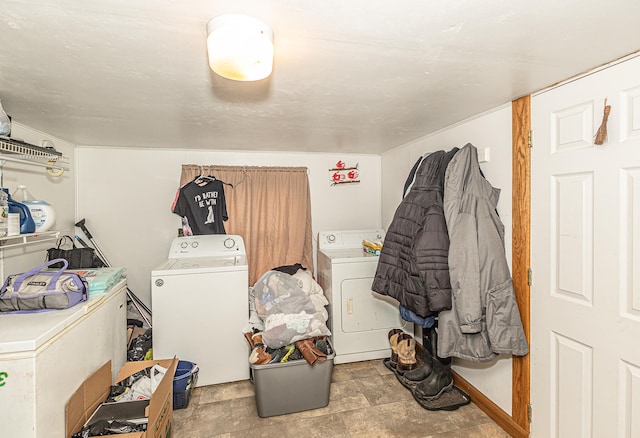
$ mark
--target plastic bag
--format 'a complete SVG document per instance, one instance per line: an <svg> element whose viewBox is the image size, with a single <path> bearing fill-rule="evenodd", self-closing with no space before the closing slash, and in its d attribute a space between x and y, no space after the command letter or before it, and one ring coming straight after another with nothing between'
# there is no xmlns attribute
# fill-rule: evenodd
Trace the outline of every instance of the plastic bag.
<svg viewBox="0 0 640 438"><path fill-rule="evenodd" d="M305 291L303 287L305 282L286 273L272 270L265 273L256 283L253 288L255 306L258 314L264 321L264 330L261 339L268 348L276 349L300 340L321 336L329 336L330 332L326 325L328 315L322 303L328 303L323 296L312 299L310 295L317 295L321 288Z"/></svg>
<svg viewBox="0 0 640 438"><path fill-rule="evenodd" d="M112 394L119 392L119 395L114 396L111 400L119 402L137 400L148 400L156 389L166 372L167 369L157 364L131 376L123 381L117 390L112 390Z"/></svg>

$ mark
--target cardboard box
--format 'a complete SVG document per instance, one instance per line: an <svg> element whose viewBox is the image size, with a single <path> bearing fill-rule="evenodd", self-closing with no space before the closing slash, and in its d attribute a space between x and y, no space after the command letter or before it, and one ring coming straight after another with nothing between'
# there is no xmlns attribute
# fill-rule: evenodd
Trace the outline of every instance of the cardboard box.
<svg viewBox="0 0 640 438"><path fill-rule="evenodd" d="M151 398L146 413L148 420L148 426L145 432L112 435L119 438L169 438L171 434L173 407L173 380L179 359L173 359L126 362L120 370L115 380L116 384L135 373L151 366L158 364L168 369ZM65 412L66 426L65 436L69 438L75 433L79 431L101 403L107 399L112 384L111 365L110 360L83 382L66 404Z"/></svg>

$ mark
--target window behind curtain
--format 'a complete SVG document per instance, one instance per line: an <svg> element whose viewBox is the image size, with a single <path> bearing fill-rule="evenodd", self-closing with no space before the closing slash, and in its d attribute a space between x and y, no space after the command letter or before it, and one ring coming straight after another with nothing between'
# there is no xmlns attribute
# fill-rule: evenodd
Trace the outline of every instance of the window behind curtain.
<svg viewBox="0 0 640 438"><path fill-rule="evenodd" d="M300 263L313 274L310 190L307 167L217 166L182 165L181 186L201 175L212 176L233 186L224 185L229 220L225 224L226 234L236 234L242 236L246 247L249 272L249 284L253 285L263 273L275 267Z"/></svg>

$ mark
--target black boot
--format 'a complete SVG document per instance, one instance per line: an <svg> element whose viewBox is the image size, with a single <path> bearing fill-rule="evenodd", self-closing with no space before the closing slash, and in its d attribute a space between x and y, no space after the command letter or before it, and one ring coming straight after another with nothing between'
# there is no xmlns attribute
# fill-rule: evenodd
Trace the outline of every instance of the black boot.
<svg viewBox="0 0 640 438"><path fill-rule="evenodd" d="M423 362L421 366L413 370L404 373L405 378L411 381L417 382L425 380L432 372L433 368L433 356L434 347L432 343L435 337L431 332L435 333L435 331L432 327L428 329L423 329L423 348L422 346L423 354Z"/></svg>
<svg viewBox="0 0 640 438"><path fill-rule="evenodd" d="M451 358L440 358L437 354L437 331L434 329L430 334L432 344L432 371L427 378L417 384L414 391L414 395L422 399L434 399L439 397L447 390L453 387L453 377L451 373Z"/></svg>

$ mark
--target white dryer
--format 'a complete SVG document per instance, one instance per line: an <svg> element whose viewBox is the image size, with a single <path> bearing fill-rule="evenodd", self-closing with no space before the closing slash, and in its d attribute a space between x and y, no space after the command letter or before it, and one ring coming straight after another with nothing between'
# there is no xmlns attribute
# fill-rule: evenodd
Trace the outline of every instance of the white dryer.
<svg viewBox="0 0 640 438"><path fill-rule="evenodd" d="M249 379L249 348L241 332L248 319L248 270L245 247L242 237L237 235L200 235L174 238L169 251L168 260L152 271L152 320L153 356L158 359L177 358L197 363L199 369L197 387Z"/></svg>
<svg viewBox="0 0 640 438"><path fill-rule="evenodd" d="M393 298L375 293L371 289L379 257L368 253L362 249L362 239L383 240L385 233L381 230L358 230L356 231L328 231L319 233L317 258L318 268L318 282L321 286L329 303L328 311L329 315L328 326L332 333L332 341L335 351L335 364L390 357L391 352L388 340L388 331L393 328L400 328L413 335L413 324L403 320L400 316L397 301Z"/></svg>

